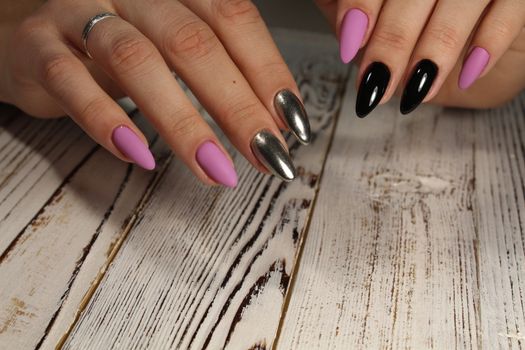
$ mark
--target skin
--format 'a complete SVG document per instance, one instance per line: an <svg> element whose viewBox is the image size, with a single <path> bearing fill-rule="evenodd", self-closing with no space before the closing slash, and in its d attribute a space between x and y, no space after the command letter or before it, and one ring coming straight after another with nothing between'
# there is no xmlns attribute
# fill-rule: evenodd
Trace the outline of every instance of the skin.
<svg viewBox="0 0 525 350"><path fill-rule="evenodd" d="M315 0L318 6L331 24L334 31L338 36L344 16L349 9L356 8L365 12L369 19L369 25L360 51L358 83L368 65L374 61L381 61L388 65L392 72L392 78L381 103L387 103L394 94L399 95L417 62L424 58L432 60L438 64L439 70L438 76L425 100L447 106L471 108L487 108L499 106L511 99L525 88L525 5L523 0L491 0L469 1L443 0L415 1L394 0ZM484 47L490 52L491 58L481 77L468 90L461 90L458 86L458 79L467 52L474 46Z"/></svg>
<svg viewBox="0 0 525 350"><path fill-rule="evenodd" d="M227 154L214 132L199 114L173 76L172 70L177 72L229 138L233 145L260 171L267 172L252 153L250 142L259 131L267 129L284 143L280 130L286 127L273 106L274 95L280 90L287 89L300 96L292 75L284 62L255 6L249 1L205 0L197 2L188 0L104 0L96 1L50 0L43 3L34 1L11 5L2 22L0 45L7 48L0 58L0 100L16 105L30 115L45 118L69 115L97 142L121 159L128 160L114 145L111 138L112 132L117 126L126 125L147 143L143 135L112 98L129 95L182 161L205 183L214 184L197 162L195 156L198 146L211 140ZM97 24L90 33L88 47L93 59L88 59L84 53L81 35L84 26L90 17L103 12L117 13L119 17L107 19Z"/></svg>
<svg viewBox="0 0 525 350"><path fill-rule="evenodd" d="M260 171L267 171L257 160L250 149L250 141L259 130L268 129L282 140L279 129L286 129L273 107L273 97L280 89L287 88L298 94L298 89L256 9L250 1L216 0L104 0L84 2L76 0L26 0L9 2L0 15L0 101L14 104L32 116L47 118L69 115L96 141L122 160L129 160L112 144L111 133L116 126L127 125L147 143L142 133L112 99L130 95L173 150L204 183L215 184L195 161L197 147L210 139L224 150L217 137L191 104L171 74L172 69L184 80L240 152ZM419 6L411 6L405 0L316 0L337 34L343 17L349 8L359 7L367 12L370 18L369 28L361 49L360 75L371 61L397 59L387 63L395 68L392 81L381 103L386 103L393 94L401 90L414 64L422 57L434 59L440 63L440 74L427 98L431 102L449 106L475 108L487 108L502 105L525 88L525 30L525 6L523 0L495 0L513 5L512 11L489 11L478 6L468 20L457 20L449 33L463 33L461 37L449 39L447 50L438 48L440 39L424 34L428 18L432 24L447 18L447 6L437 14L432 13L437 1L428 1L434 8L419 2ZM465 53L472 43L490 47L493 58L481 78L467 90L459 90L457 83ZM88 59L82 51L81 32L86 21L94 14L107 11L118 13L121 18L101 21L90 34L88 45L94 60ZM502 17L507 26L493 27L482 22L489 14ZM409 20L391 29L387 24L399 22L400 5ZM395 32L395 28L411 34L411 38L395 41L403 35ZM457 0L441 0L450 7ZM481 21L480 27L471 27L477 21ZM390 29L390 37L383 34ZM397 49L398 55L389 54Z"/></svg>

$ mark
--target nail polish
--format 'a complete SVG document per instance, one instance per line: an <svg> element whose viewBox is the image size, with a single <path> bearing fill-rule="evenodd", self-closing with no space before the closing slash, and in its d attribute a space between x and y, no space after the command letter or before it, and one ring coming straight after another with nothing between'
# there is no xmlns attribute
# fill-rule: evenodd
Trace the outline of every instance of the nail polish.
<svg viewBox="0 0 525 350"><path fill-rule="evenodd" d="M401 99L400 110L402 114L407 114L415 110L424 99L428 93L438 73L438 66L430 60L424 59L419 62L414 69L414 70L406 85Z"/></svg>
<svg viewBox="0 0 525 350"><path fill-rule="evenodd" d="M460 89L466 89L470 87L479 77L483 72L490 60L490 55L488 51L483 48L479 47L475 47L470 53L463 66L462 70L460 74L458 85Z"/></svg>
<svg viewBox="0 0 525 350"><path fill-rule="evenodd" d="M264 130L257 133L251 141L251 145L252 151L259 161L270 171L276 176L283 180L288 182L294 180L296 176L296 169L287 151L276 136L274 136L269 130Z"/></svg>
<svg viewBox="0 0 525 350"><path fill-rule="evenodd" d="M341 24L340 37L340 54L341 60L345 63L349 63L356 55L360 48L365 36L368 26L368 16L362 11L358 9L350 9L345 15Z"/></svg>
<svg viewBox="0 0 525 350"><path fill-rule="evenodd" d="M155 160L151 152L139 137L128 127L122 125L114 128L112 135L112 140L116 148L135 163L145 169L150 170L155 169Z"/></svg>
<svg viewBox="0 0 525 350"><path fill-rule="evenodd" d="M274 99L274 103L277 113L281 118L285 122L292 132L301 143L305 145L309 144L311 140L311 131L308 117L303 105L297 96L289 90L281 90L276 95Z"/></svg>
<svg viewBox="0 0 525 350"><path fill-rule="evenodd" d="M373 62L368 67L362 78L358 91L356 102L356 114L361 118L362 118L369 114L379 103L384 94L385 93L389 83L391 74L387 66L380 62Z"/></svg>
<svg viewBox="0 0 525 350"><path fill-rule="evenodd" d="M231 188L236 187L238 180L236 172L231 161L213 141L206 141L198 147L196 154L196 159L201 168L204 170L209 177L218 183Z"/></svg>

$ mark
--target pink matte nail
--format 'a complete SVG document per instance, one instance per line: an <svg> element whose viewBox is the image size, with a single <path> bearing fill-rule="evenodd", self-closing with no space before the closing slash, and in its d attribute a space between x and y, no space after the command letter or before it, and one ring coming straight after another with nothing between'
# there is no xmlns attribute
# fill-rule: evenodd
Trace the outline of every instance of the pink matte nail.
<svg viewBox="0 0 525 350"><path fill-rule="evenodd" d="M459 84L460 89L466 89L472 85L479 77L482 73L486 67L490 59L490 55L487 50L480 47L475 47L471 52L465 62L461 71L459 80Z"/></svg>
<svg viewBox="0 0 525 350"><path fill-rule="evenodd" d="M230 159L227 157L215 143L211 141L208 141L200 145L196 153L196 160L209 177L218 183L233 188L238 184L237 174Z"/></svg>
<svg viewBox="0 0 525 350"><path fill-rule="evenodd" d="M115 128L112 134L112 139L114 144L124 155L143 168L149 170L155 169L155 161L153 156L149 149L137 135L129 128L123 125Z"/></svg>
<svg viewBox="0 0 525 350"><path fill-rule="evenodd" d="M368 25L368 17L364 12L358 9L351 9L346 13L342 22L340 36L340 52L341 60L345 63L349 63L356 55L360 48L366 33Z"/></svg>

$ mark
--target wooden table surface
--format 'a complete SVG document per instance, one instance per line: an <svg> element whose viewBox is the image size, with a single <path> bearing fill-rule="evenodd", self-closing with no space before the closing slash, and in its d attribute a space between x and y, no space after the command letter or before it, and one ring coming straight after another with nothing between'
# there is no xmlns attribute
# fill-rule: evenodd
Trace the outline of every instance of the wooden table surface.
<svg viewBox="0 0 525 350"><path fill-rule="evenodd" d="M0 110L0 349L203 349L525 349L525 93L501 108L487 111L455 110L425 105L407 117L398 113L398 100L380 107L366 119L357 119L353 111L355 88L349 69L338 62L336 41L322 35L276 30L276 38L300 86L312 123L314 142L307 148L289 138L289 146L301 176L290 184L256 172L232 149L241 184L234 190L202 186L169 151L137 111L129 110L149 138L159 165L152 173L118 161L91 141L68 119L45 121L30 118L5 105Z"/></svg>

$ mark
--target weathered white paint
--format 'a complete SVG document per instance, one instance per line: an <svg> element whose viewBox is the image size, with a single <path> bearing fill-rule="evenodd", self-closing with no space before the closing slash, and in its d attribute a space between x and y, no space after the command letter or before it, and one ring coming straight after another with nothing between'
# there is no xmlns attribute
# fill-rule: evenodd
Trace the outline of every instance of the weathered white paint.
<svg viewBox="0 0 525 350"><path fill-rule="evenodd" d="M423 105L412 117L399 116L395 102L379 108L363 121L353 116L354 88L349 88L324 170L323 164L341 99L340 94L345 72L336 62L336 44L316 35L281 32L276 34L305 96L317 138L309 148L290 145L301 173L300 180L288 185L256 173L238 155L234 156L242 184L235 190L203 187L177 160L169 161L164 144L155 142L155 152L160 158L159 176L130 168L95 147L71 122L30 120L9 109L1 109L0 122L0 349L53 348L64 339L66 348L187 348L214 348L343 349L405 348L422 349L524 349L525 171L525 95L498 110L482 112L449 110ZM307 240L300 253L301 239Z"/></svg>
<svg viewBox="0 0 525 350"><path fill-rule="evenodd" d="M24 145L24 137L16 133L8 134L4 128L3 136L13 138L6 143L16 145L20 150L4 168L8 170L3 191L3 203L13 203L4 209L0 225L5 248L1 254L0 269L0 348L13 349L27 349L46 344L52 349L74 320L79 304L107 260L113 246L123 232L123 226L135 209L154 173L149 173L133 168L118 160L92 142L70 120L40 121L18 114L12 124L23 123L27 134L34 133L34 137L43 141L30 141L29 145ZM50 160L46 157L50 154L55 155Z"/></svg>
<svg viewBox="0 0 525 350"><path fill-rule="evenodd" d="M345 101L324 172L316 205L277 345L279 349L523 349L525 324L525 207L524 203L525 169L525 95L501 109L482 112L450 110L424 105L410 116L401 116L397 110L397 101L381 107L362 121L353 116L354 92Z"/></svg>
<svg viewBox="0 0 525 350"><path fill-rule="evenodd" d="M345 69L338 63L335 45L327 45L325 36L312 44L312 36L281 37L285 55L300 84L312 122L314 143L306 149L290 138L290 148L301 177L290 185L258 173L245 161L235 154L235 162L241 180L236 190L204 187L176 161L171 164L103 280L63 348L74 349L87 347L102 348L250 348L271 346L279 325L281 312L300 241L315 194L335 117L338 112L345 80Z"/></svg>

